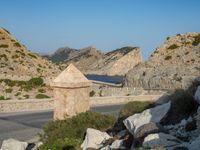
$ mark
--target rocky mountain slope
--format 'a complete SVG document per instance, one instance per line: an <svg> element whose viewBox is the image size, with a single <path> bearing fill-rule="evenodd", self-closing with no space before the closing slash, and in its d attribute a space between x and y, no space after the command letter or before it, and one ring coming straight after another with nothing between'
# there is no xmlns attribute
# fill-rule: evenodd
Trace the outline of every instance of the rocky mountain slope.
<svg viewBox="0 0 200 150"><path fill-rule="evenodd" d="M53 54L47 57L54 62L58 62L61 63L61 68L65 68L71 63L72 63L80 70L86 74L90 74L111 75L123 75L129 71L132 68L139 63L142 62L142 58L140 53L140 49L136 47L123 47L119 49L114 50L105 54L97 50L93 47L89 47L82 49L78 50L69 48L63 48L59 49Z"/></svg>
<svg viewBox="0 0 200 150"><path fill-rule="evenodd" d="M150 88L168 89L181 88L186 88L189 82L200 75L200 69L199 65L200 61L200 33L187 33L185 34L179 34L175 36L167 38L163 45L156 49L152 55L150 56L149 60L136 66L126 74L125 83L126 86L138 87L142 87L147 89Z"/></svg>
<svg viewBox="0 0 200 150"><path fill-rule="evenodd" d="M99 60L95 63L94 63L92 67L95 68L92 70L96 70L92 73L94 74L98 74L113 75L123 75L126 73L131 69L138 64L142 62L142 57L140 51L140 49L136 47L124 47L107 53Z"/></svg>
<svg viewBox="0 0 200 150"><path fill-rule="evenodd" d="M38 55L33 53L30 51L23 45L18 41L6 30L2 28L0 28L0 68L1 76L0 78L5 78L13 76L45 76L43 77L49 76L47 77L53 76L59 73L60 72L57 66L56 66L47 60L42 58Z"/></svg>

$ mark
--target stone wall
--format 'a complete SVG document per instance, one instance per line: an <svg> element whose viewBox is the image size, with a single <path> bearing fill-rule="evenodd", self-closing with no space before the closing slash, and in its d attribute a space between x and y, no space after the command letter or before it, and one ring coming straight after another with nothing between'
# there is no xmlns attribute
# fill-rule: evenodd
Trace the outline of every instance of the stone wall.
<svg viewBox="0 0 200 150"><path fill-rule="evenodd" d="M46 110L48 110L53 109L54 105L54 100L52 99L44 99L40 100L36 99L31 99L33 100L8 100L0 101L0 112L12 112L27 111ZM124 96L106 97L91 97L90 100L90 106L107 105L117 104L121 104L126 103L132 101L155 101L161 97L163 95L142 95L138 96Z"/></svg>
<svg viewBox="0 0 200 150"><path fill-rule="evenodd" d="M53 99L40 99L42 100L35 99L32 99L28 100L6 100L0 101L0 112L12 112L27 111L44 110L46 110L53 109L54 103Z"/></svg>

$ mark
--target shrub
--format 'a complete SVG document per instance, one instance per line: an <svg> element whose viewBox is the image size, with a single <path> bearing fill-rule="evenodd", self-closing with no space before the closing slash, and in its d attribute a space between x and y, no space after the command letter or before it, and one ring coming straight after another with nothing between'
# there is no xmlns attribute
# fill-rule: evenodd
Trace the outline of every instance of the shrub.
<svg viewBox="0 0 200 150"><path fill-rule="evenodd" d="M166 40L169 40L170 38L171 37L167 37Z"/></svg>
<svg viewBox="0 0 200 150"><path fill-rule="evenodd" d="M13 91L10 87L9 89L6 89L5 92L7 93L11 93Z"/></svg>
<svg viewBox="0 0 200 150"><path fill-rule="evenodd" d="M169 60L173 57L169 55L165 57L165 60Z"/></svg>
<svg viewBox="0 0 200 150"><path fill-rule="evenodd" d="M30 96L27 94L22 96L25 97L27 100Z"/></svg>
<svg viewBox="0 0 200 150"><path fill-rule="evenodd" d="M198 34L198 35L194 37L194 41L192 43L193 46L197 46L200 42L200 34Z"/></svg>
<svg viewBox="0 0 200 150"><path fill-rule="evenodd" d="M0 96L0 100L5 100L5 97L4 96Z"/></svg>
<svg viewBox="0 0 200 150"><path fill-rule="evenodd" d="M178 45L174 44L172 44L172 45L167 48L170 49L175 49L179 47Z"/></svg>
<svg viewBox="0 0 200 150"><path fill-rule="evenodd" d="M14 95L17 96L21 95L21 92L18 92Z"/></svg>
<svg viewBox="0 0 200 150"><path fill-rule="evenodd" d="M152 105L152 103L151 102L147 102L133 101L135 102L130 102L124 105L120 111L119 114L119 118L125 119L126 118L136 113L140 113L146 109L150 108Z"/></svg>
<svg viewBox="0 0 200 150"><path fill-rule="evenodd" d="M38 89L38 92L43 93L47 92L44 90L46 89Z"/></svg>
<svg viewBox="0 0 200 150"><path fill-rule="evenodd" d="M51 147L51 150L72 150L79 149L79 145L80 146L82 141L77 139L72 139L67 138L63 139L55 139L55 141L50 145L43 145L36 150L49 150L49 147Z"/></svg>
<svg viewBox="0 0 200 150"><path fill-rule="evenodd" d="M95 95L95 91L92 90L90 93L90 97L93 97Z"/></svg>
<svg viewBox="0 0 200 150"><path fill-rule="evenodd" d="M37 94L35 97L35 98L40 99L50 98L50 97L44 94Z"/></svg>
<svg viewBox="0 0 200 150"><path fill-rule="evenodd" d="M78 115L71 118L67 118L67 119L61 121L59 120L50 122L43 128L44 132L41 136L41 139L44 144L39 150L47 149L58 150L62 150L67 147L70 147L74 148L78 146L76 145L80 146L80 143L83 141L85 132L87 128L94 128L96 129L105 131L113 126L116 120L115 118L111 116L105 115L99 113L93 112L88 111L88 112L78 114Z"/></svg>
<svg viewBox="0 0 200 150"><path fill-rule="evenodd" d="M33 58L37 59L37 56L33 54L29 53L28 54L29 56Z"/></svg>
<svg viewBox="0 0 200 150"><path fill-rule="evenodd" d="M165 117L161 120L161 123L164 125L174 124L178 123L183 119L189 117L194 111L195 113L198 106L198 105L194 99L192 94L189 93L189 91L185 91L181 89L178 90L177 90L170 96L171 102L171 107L169 111Z"/></svg>
<svg viewBox="0 0 200 150"><path fill-rule="evenodd" d="M40 77L35 77L31 79L28 81L28 84L32 85L34 87L43 85L44 82L42 78Z"/></svg>
<svg viewBox="0 0 200 150"><path fill-rule="evenodd" d="M13 45L16 47L21 47L20 43L19 42L15 42Z"/></svg>
<svg viewBox="0 0 200 150"><path fill-rule="evenodd" d="M10 47L6 44L2 44L1 43L0 48L7 48Z"/></svg>

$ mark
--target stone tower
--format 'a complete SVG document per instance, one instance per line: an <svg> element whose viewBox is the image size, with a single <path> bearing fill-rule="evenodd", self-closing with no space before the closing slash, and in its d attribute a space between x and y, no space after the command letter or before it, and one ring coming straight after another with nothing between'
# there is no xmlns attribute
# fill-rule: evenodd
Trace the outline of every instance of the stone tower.
<svg viewBox="0 0 200 150"><path fill-rule="evenodd" d="M70 64L52 83L51 85L54 89L54 120L62 120L66 118L66 117L70 117L82 112L89 110L89 95L91 83L73 64Z"/></svg>

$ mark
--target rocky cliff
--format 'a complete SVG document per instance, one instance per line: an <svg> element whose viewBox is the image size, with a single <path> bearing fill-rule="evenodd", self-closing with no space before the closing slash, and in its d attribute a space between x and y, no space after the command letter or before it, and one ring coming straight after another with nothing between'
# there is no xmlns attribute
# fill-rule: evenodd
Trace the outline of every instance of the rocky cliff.
<svg viewBox="0 0 200 150"><path fill-rule="evenodd" d="M123 83L127 86L149 88L169 89L180 88L186 88L189 82L200 75L200 69L199 65L200 61L200 33L188 33L184 34L179 34L175 36L167 38L163 45L156 49L152 55L150 56L149 60L143 63L138 65L131 70L126 74L125 83Z"/></svg>
<svg viewBox="0 0 200 150"><path fill-rule="evenodd" d="M4 76L46 76L44 77L49 76L47 77L53 76L59 73L60 71L57 66L54 65L50 62L45 59L41 58L39 55L35 54L30 51L23 45L18 41L6 30L2 28L0 28L0 66L1 78Z"/></svg>
<svg viewBox="0 0 200 150"><path fill-rule="evenodd" d="M80 70L84 73L87 74L112 75L123 75L126 73L136 65L142 62L142 58L140 53L140 49L136 47L123 47L109 52L105 54L93 47L89 47L81 49L80 50L76 49L68 48L61 48L51 55L47 56L44 57L46 57L54 62L60 63L61 68L63 69L67 67L70 63L72 63Z"/></svg>
<svg viewBox="0 0 200 150"><path fill-rule="evenodd" d="M95 63L94 63L92 67L95 68L93 72L91 73L96 74L113 75L123 75L125 74L131 69L135 66L142 62L142 58L140 53L140 49L136 47L122 47L122 48L106 53L102 58Z"/></svg>

